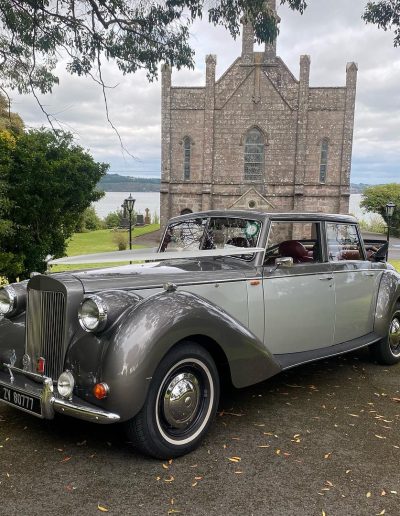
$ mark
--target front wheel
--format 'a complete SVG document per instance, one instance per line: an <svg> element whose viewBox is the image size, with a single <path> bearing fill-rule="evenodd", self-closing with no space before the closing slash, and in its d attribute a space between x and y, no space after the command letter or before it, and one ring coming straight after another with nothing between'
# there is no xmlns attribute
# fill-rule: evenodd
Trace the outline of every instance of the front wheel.
<svg viewBox="0 0 400 516"><path fill-rule="evenodd" d="M400 362L400 303L397 303L391 318L388 330L388 336L370 347L373 357L380 363L384 365L392 365Z"/></svg>
<svg viewBox="0 0 400 516"><path fill-rule="evenodd" d="M188 453L196 448L208 430L216 413L219 399L219 379L217 369L211 355L203 348L191 342L183 342L168 353L160 363L152 379L145 404L141 411L132 419L125 424L128 438L135 448L146 454L156 458L165 459L179 456Z"/></svg>

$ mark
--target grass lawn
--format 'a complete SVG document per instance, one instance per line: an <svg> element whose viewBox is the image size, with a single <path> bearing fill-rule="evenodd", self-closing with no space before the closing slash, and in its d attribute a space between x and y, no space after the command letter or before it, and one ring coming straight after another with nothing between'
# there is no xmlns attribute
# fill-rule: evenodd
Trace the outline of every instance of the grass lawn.
<svg viewBox="0 0 400 516"><path fill-rule="evenodd" d="M86 233L75 233L69 241L67 249L67 256L74 256L86 254L99 253L119 250L116 244L113 240L114 231L106 229L107 230L99 230ZM82 269L86 269L110 267L129 264L126 262L117 263L113 262L111 263L103 263L72 265L58 265L50 267L52 272L57 272ZM157 223L143 227L135 228L133 232L133 243L135 237L154 232L161 228ZM144 248L144 245L133 245L134 249Z"/></svg>
<svg viewBox="0 0 400 516"><path fill-rule="evenodd" d="M99 230L86 233L75 233L70 240L68 244L67 251L67 256L75 256L85 254L99 253L118 250L117 246L113 240L114 231L107 229L103 230ZM135 227L132 235L133 239L139 236L156 231L161 227L157 223L142 227ZM144 247L142 246L134 246L134 248Z"/></svg>
<svg viewBox="0 0 400 516"><path fill-rule="evenodd" d="M389 260L389 264L390 262L397 270L398 271L400 272L400 260Z"/></svg>

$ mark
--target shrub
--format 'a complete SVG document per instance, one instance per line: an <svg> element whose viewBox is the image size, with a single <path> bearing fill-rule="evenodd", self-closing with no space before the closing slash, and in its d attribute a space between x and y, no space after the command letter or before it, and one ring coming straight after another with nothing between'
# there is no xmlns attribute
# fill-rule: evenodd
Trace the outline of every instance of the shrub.
<svg viewBox="0 0 400 516"><path fill-rule="evenodd" d="M112 229L112 228L116 228L121 226L122 216L122 210L116 210L118 211L108 213L104 220L106 227Z"/></svg>
<svg viewBox="0 0 400 516"><path fill-rule="evenodd" d="M128 245L128 236L126 232L127 231L118 231L118 230L114 232L112 239L120 251L125 250L127 249Z"/></svg>
<svg viewBox="0 0 400 516"><path fill-rule="evenodd" d="M79 220L76 226L76 232L80 233L102 229L104 226L103 222L98 216L93 206L89 206L91 207L86 208Z"/></svg>

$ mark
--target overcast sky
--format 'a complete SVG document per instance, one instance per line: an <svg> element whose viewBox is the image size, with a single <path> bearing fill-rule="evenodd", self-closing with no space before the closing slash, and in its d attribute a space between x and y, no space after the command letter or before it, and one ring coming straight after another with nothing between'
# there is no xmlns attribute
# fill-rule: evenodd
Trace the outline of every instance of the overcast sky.
<svg viewBox="0 0 400 516"><path fill-rule="evenodd" d="M311 55L311 86L341 86L345 84L346 62L355 61L359 66L352 172L352 182L381 183L400 180L400 48L393 48L393 34L379 30L374 26L367 26L360 18L367 0L309 0L309 6L303 16L281 6L278 11L282 19L278 41L278 55L284 60L297 78L300 54ZM52 94L41 98L44 105L63 122L65 128L75 133L79 143L90 151L96 160L111 163L110 172L128 175L160 177L160 82L148 83L143 73L123 77L113 66L107 65L105 75L107 84L119 85L108 92L110 117L120 133L125 146L136 159L122 153L117 137L107 122L101 89L89 79L72 77L59 68L60 84ZM186 70L173 73L173 85L204 85L204 56L210 53L217 54L217 76L218 78L241 52L241 39L234 41L224 29L214 27L203 21L192 25L191 43L196 52L196 66L194 70ZM32 98L13 93L13 110L20 114L28 126L46 125L46 120Z"/></svg>

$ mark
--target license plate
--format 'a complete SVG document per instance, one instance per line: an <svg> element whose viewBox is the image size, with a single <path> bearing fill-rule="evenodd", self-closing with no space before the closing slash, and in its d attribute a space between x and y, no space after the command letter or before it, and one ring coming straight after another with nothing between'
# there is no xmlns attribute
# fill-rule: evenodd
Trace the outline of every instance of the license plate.
<svg viewBox="0 0 400 516"><path fill-rule="evenodd" d="M41 416L41 403L39 398L12 388L0 385L0 400L9 404L15 406L20 409L33 414Z"/></svg>

